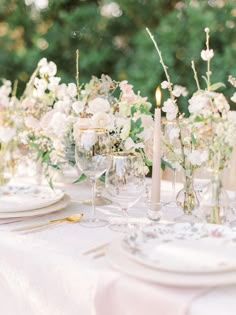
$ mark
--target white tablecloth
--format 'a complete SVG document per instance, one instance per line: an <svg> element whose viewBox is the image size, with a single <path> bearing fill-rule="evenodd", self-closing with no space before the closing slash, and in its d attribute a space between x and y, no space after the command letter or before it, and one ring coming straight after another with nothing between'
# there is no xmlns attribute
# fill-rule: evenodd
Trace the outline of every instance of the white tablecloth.
<svg viewBox="0 0 236 315"><path fill-rule="evenodd" d="M121 272L112 268L107 260L106 256L94 260L91 255L82 255L86 250L102 243L109 242L121 236L119 233L112 232L108 227L98 228L85 228L77 224L64 223L47 229L43 229L35 233L21 235L15 232L11 232L12 229L28 224L47 221L52 218L65 216L71 213L83 212L85 216L89 214L90 207L79 203L72 202L63 212L29 220L22 222L0 225L0 282L1 314L6 315L116 315L232 315L236 315L236 285L218 288L181 288L164 286L157 284L145 282L128 276ZM90 197L90 190L83 184L65 186L64 189L71 195L72 199L81 200ZM146 216L146 208L139 206L139 214Z"/></svg>

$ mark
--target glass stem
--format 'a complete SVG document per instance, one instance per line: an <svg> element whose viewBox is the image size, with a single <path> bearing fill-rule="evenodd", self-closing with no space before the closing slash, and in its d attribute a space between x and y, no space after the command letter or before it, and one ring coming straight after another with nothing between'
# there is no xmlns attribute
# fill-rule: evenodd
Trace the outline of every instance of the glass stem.
<svg viewBox="0 0 236 315"><path fill-rule="evenodd" d="M126 223L129 230L133 229L132 228L132 225L129 220L128 208L127 207L123 208L125 207L121 208L123 215L124 218L126 218Z"/></svg>
<svg viewBox="0 0 236 315"><path fill-rule="evenodd" d="M95 218L95 205L96 189L96 179L92 179L91 181L92 185L92 207L91 220L94 220Z"/></svg>
<svg viewBox="0 0 236 315"><path fill-rule="evenodd" d="M172 197L175 202L176 194L176 169L173 169L172 172Z"/></svg>

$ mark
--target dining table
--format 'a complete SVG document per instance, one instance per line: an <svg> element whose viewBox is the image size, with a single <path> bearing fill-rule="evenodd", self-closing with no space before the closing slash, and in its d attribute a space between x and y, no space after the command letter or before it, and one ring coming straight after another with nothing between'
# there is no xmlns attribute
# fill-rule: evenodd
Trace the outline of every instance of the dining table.
<svg viewBox="0 0 236 315"><path fill-rule="evenodd" d="M213 283L195 286L190 284L186 285L180 281L172 281L171 272L167 274L168 281L158 280L158 276L153 278L149 277L145 278L145 274L138 275L128 265L116 263L121 259L118 253L116 257L111 257L111 251L124 237L124 233L112 231L108 225L102 227L86 228L78 223L63 222L49 225L33 230L23 230L28 226L41 223L46 223L50 220L65 217L75 213L79 213L86 217L90 216L91 206L89 200L91 193L91 187L87 181L75 184L70 176L65 176L54 185L63 191L71 199L63 210L20 220L0 221L0 281L1 315L8 315L214 315L236 315L236 281L231 281L218 285ZM134 218L143 226L149 225L151 221L147 216L147 208L148 188L137 203L130 210L130 217ZM122 219L120 210L111 203L97 206L97 215L109 221ZM161 186L162 196L171 189L171 183L167 181L162 181ZM27 178L17 178L18 183L30 183ZM173 209L169 208L169 217L173 216ZM147 178L147 187L150 187L151 179Z"/></svg>

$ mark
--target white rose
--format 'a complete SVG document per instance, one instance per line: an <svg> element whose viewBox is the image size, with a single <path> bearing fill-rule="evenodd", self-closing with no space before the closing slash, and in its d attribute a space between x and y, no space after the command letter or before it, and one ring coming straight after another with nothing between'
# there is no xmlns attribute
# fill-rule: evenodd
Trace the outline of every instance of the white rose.
<svg viewBox="0 0 236 315"><path fill-rule="evenodd" d="M99 113L94 114L92 118L92 123L95 128L103 128L112 129L114 126L114 121L113 116L106 113L101 112L97 112Z"/></svg>
<svg viewBox="0 0 236 315"><path fill-rule="evenodd" d="M108 112L110 108L110 105L109 101L101 97L97 97L88 103L88 107L87 112L90 113L94 114L100 112Z"/></svg>
<svg viewBox="0 0 236 315"><path fill-rule="evenodd" d="M0 126L0 142L7 143L13 139L16 134L16 130L15 129L10 127L6 127Z"/></svg>

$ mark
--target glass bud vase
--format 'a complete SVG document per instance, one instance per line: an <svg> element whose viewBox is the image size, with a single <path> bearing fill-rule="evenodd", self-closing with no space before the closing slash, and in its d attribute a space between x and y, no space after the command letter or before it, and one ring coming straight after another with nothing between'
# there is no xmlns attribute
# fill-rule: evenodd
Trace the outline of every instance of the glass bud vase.
<svg viewBox="0 0 236 315"><path fill-rule="evenodd" d="M199 199L197 193L194 189L193 182L194 178L193 174L193 170L184 170L184 187L177 193L176 200L177 206L183 211L182 215L176 218L177 223L178 222L188 222L192 223L202 221L197 217L195 213L199 207Z"/></svg>
<svg viewBox="0 0 236 315"><path fill-rule="evenodd" d="M16 159L14 159L12 153L9 149L8 144L2 143L0 143L0 186L6 185L11 179L13 176L16 169Z"/></svg>
<svg viewBox="0 0 236 315"><path fill-rule="evenodd" d="M222 178L222 171L216 171L212 173L210 182L202 193L201 204L204 214L205 218L208 223L215 224L223 224L226 222L227 218L229 202L229 198L226 191L223 187Z"/></svg>

